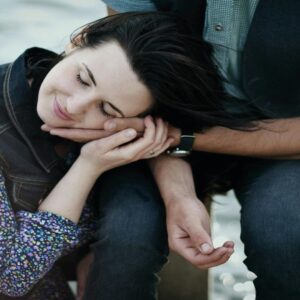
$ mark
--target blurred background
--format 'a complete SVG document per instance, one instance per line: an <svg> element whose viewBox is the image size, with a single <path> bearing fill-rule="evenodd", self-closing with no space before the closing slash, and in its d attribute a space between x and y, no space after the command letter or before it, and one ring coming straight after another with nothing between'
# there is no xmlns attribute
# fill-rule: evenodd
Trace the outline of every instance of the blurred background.
<svg viewBox="0 0 300 300"><path fill-rule="evenodd" d="M37 46L47 48L57 52L63 51L65 45L69 40L69 36L72 31L84 24L90 21L106 15L106 9L104 4L99 0L1 0L0 21L0 63L4 63L12 61L28 47ZM220 246L225 240L233 240L236 244L235 248L236 250L229 262L219 267L213 268L209 271L209 300L255 300L255 293L252 281L256 276L247 270L243 263L244 255L243 246L239 238L240 233L239 216L240 207L235 198L233 193L229 193L226 197L220 196L216 197L212 207L211 214L213 221L212 225L213 233L213 238L215 246Z"/></svg>

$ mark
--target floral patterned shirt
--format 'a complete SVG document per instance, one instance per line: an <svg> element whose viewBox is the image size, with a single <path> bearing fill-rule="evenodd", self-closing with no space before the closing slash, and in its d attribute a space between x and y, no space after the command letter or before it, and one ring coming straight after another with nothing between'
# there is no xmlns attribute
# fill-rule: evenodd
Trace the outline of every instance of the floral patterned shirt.
<svg viewBox="0 0 300 300"><path fill-rule="evenodd" d="M14 212L7 196L4 178L0 171L0 293L12 296L18 296L26 294L51 268L56 260L64 253L71 250L91 237L95 227L95 223L91 222L91 210L86 207L83 212L81 219L78 225L63 217L49 212L37 212L33 213L25 211Z"/></svg>

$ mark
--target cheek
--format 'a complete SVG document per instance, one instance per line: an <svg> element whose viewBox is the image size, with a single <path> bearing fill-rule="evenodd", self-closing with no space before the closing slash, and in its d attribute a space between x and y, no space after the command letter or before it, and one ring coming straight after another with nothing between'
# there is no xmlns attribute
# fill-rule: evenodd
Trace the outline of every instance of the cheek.
<svg viewBox="0 0 300 300"><path fill-rule="evenodd" d="M56 66L52 68L45 78L43 82L44 84L44 94L50 94L54 92L59 92L63 94L68 94L69 92L74 90L76 82L76 78L74 74L75 72L72 66L70 66L63 61L59 62Z"/></svg>

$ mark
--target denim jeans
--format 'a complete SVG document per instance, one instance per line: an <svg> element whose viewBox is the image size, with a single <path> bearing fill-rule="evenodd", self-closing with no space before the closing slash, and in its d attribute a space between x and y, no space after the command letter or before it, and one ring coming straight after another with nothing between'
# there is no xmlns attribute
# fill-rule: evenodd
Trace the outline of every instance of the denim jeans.
<svg viewBox="0 0 300 300"><path fill-rule="evenodd" d="M156 286L158 282L157 274L166 262L168 253L164 206L158 190L150 172L143 161L113 170L104 174L99 182L97 194L99 201L99 229L97 233L97 240L91 247L96 259L91 268L85 294L85 300L150 300L156 299Z"/></svg>
<svg viewBox="0 0 300 300"><path fill-rule="evenodd" d="M102 177L99 187L99 220L98 241L91 247L96 257L90 273L86 290L85 300L155 300L155 289L157 282L156 274L166 261L167 249L164 208L152 176L142 163L137 163L111 171ZM254 282L256 288L257 300L300 300L300 161L277 161L253 159L247 159L241 164L238 179L235 186L235 192L242 206L241 215L242 239L245 244L245 250L247 257L245 262L249 269L257 274L258 278Z"/></svg>
<svg viewBox="0 0 300 300"><path fill-rule="evenodd" d="M241 238L245 245L245 253L247 257L245 263L249 270L253 271L258 277L254 280L256 291L256 300L300 300L300 161L276 161L268 160L250 159L241 165L241 172L235 190L242 207L241 212Z"/></svg>

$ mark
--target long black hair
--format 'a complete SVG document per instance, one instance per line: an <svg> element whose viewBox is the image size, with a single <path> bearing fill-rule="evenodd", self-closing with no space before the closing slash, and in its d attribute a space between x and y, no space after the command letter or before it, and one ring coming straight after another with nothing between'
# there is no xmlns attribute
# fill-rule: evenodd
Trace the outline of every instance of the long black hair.
<svg viewBox="0 0 300 300"><path fill-rule="evenodd" d="M229 97L224 91L222 84L222 79L212 58L212 47L200 37L196 37L189 25L177 16L168 13L160 12L137 13L131 12L111 16L92 22L75 32L71 38L71 42L78 47L96 47L106 42L114 41L120 45L127 55L128 60L138 77L149 89L154 99L155 104L151 111L152 115L157 115L168 121L173 125L180 128L187 128L195 131L214 126L223 126L234 129L253 129L256 125L252 121L266 117L261 111L252 107L242 114L234 114L225 108L228 101L234 101L234 105L245 105L245 101L241 102Z"/></svg>

